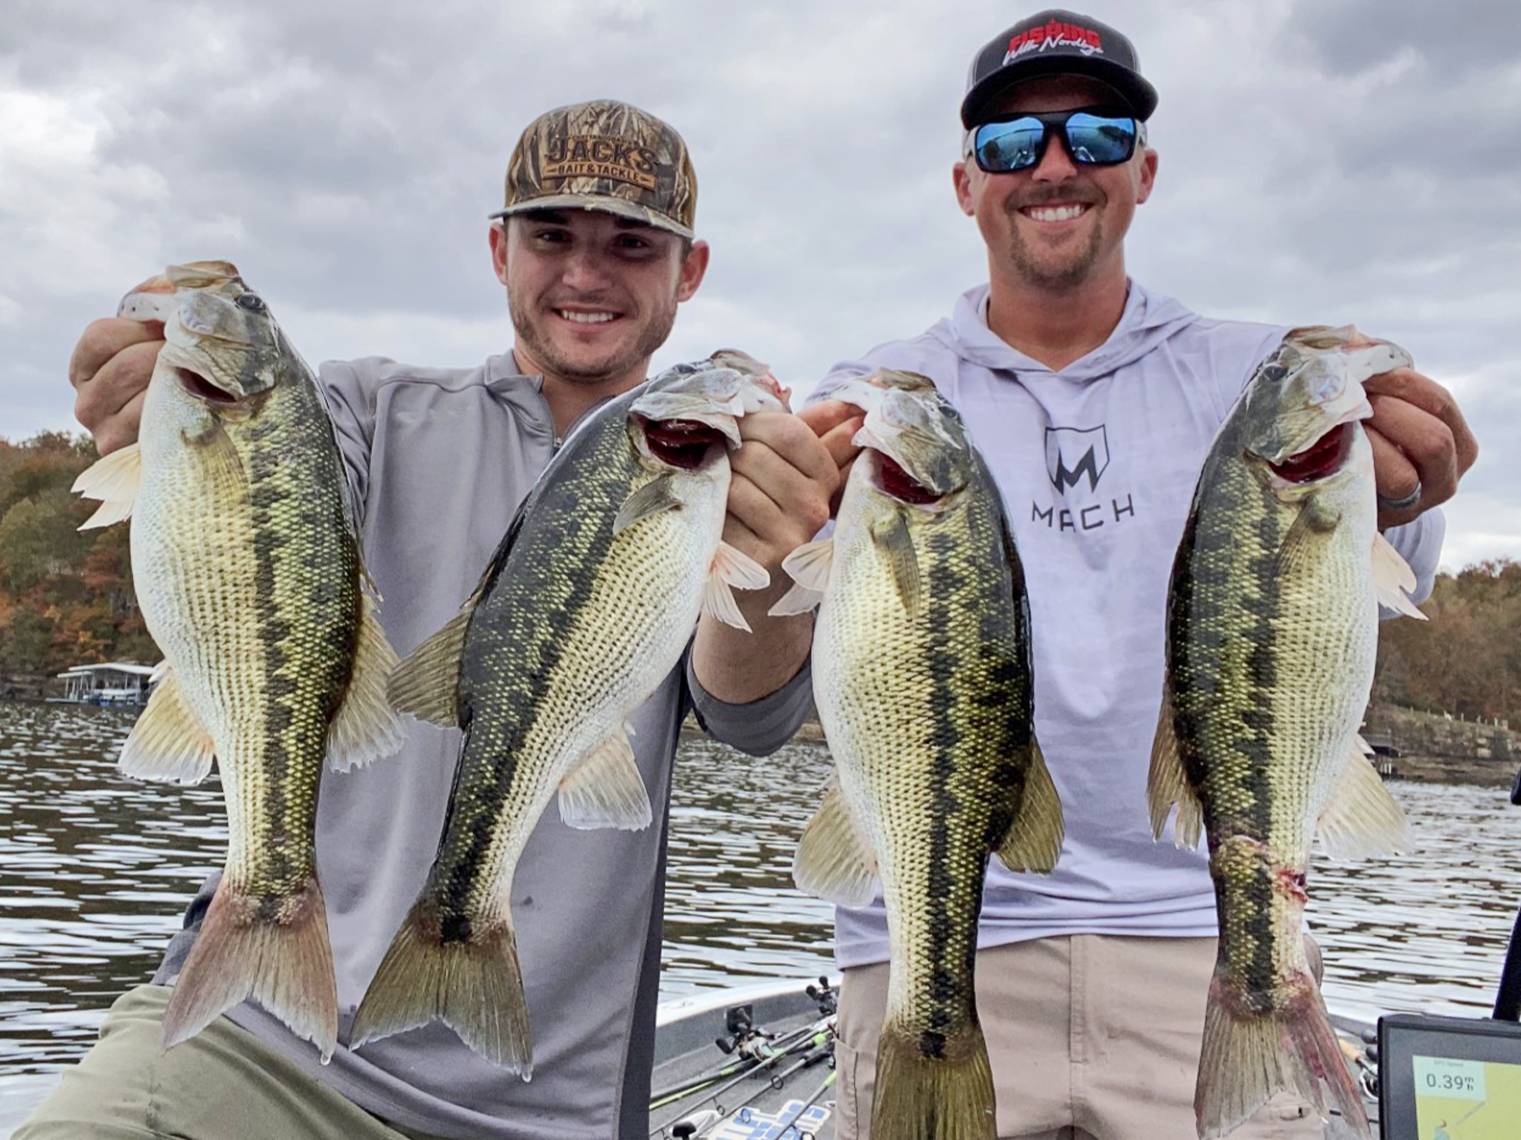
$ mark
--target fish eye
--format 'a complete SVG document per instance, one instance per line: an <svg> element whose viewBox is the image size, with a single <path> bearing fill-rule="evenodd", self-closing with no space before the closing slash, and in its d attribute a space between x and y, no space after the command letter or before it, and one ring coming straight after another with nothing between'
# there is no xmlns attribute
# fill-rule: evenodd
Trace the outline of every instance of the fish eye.
<svg viewBox="0 0 1521 1140"><path fill-rule="evenodd" d="M239 295L236 299L236 304L249 311L259 314L267 310L263 301L256 293L246 292Z"/></svg>
<svg viewBox="0 0 1521 1140"><path fill-rule="evenodd" d="M1262 373L1264 379L1270 382L1276 383L1284 380L1288 374L1286 369L1281 365L1276 363L1265 366Z"/></svg>

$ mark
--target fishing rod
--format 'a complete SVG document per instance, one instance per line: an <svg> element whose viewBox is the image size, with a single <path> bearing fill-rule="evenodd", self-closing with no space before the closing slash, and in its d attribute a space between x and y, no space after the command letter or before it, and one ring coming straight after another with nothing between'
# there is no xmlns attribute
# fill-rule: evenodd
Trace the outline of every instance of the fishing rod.
<svg viewBox="0 0 1521 1140"><path fill-rule="evenodd" d="M732 1110L726 1111L718 1098L747 1079L757 1077L786 1058L806 1049L832 1051L833 1026L831 1017L827 1017L789 1036L799 1038L786 1049L775 1050L770 1056L757 1060L717 1087L713 1088L694 1105L689 1106L678 1115L664 1122L649 1133L650 1137L667 1135L697 1108L711 1102L719 1111L720 1120L745 1107L763 1090L758 1090ZM665 1106L695 1095L722 1078L715 1078L697 1085L681 1095L667 1098L658 1104L652 1103L652 1108ZM779 1089L781 1084L776 1076L772 1076L765 1087L769 1089ZM780 1077L781 1082L800 1066L792 1066Z"/></svg>
<svg viewBox="0 0 1521 1140"><path fill-rule="evenodd" d="M740 1043L739 1048L745 1051L742 1056L707 1073L697 1075L652 1094L650 1109L656 1109L686 1098L732 1075L747 1075L772 1056L793 1051L800 1044L822 1033L828 1022L828 1018L822 1018L817 1022L803 1026L772 1041L762 1040L753 1046Z"/></svg>
<svg viewBox="0 0 1521 1140"><path fill-rule="evenodd" d="M787 1130L792 1128L836 1081L837 1071L831 1066L830 1071L809 1099L803 1103L789 1121L785 1122L781 1136L785 1137ZM816 1134L810 1131L794 1130L794 1134L801 1140L814 1140Z"/></svg>
<svg viewBox="0 0 1521 1140"><path fill-rule="evenodd" d="M1493 1019L1514 1022L1521 1020L1521 912L1518 912L1507 949L1500 982L1492 1015ZM1510 793L1510 802L1514 805L1521 805L1521 771L1519 771Z"/></svg>
<svg viewBox="0 0 1521 1140"><path fill-rule="evenodd" d="M796 1063L782 1072L772 1075L768 1081L768 1089L780 1091L792 1075L823 1060L831 1061L831 1071L810 1097L785 1121L778 1122L782 1131L775 1134L785 1138L790 1131L794 1137L799 1134L792 1127L818 1100L835 1081L835 1072L832 1067L833 1051L831 1038L814 1048ZM745 1101L726 1111L720 1103L718 1111L687 1134L695 1140L707 1135L726 1121L733 1119L742 1124L753 1123L749 1105L763 1090L758 1090Z"/></svg>

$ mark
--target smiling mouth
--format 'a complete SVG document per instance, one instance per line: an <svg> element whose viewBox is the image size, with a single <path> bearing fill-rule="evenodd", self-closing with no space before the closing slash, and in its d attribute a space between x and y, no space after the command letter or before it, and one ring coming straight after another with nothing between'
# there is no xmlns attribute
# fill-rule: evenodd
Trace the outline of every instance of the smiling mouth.
<svg viewBox="0 0 1521 1140"><path fill-rule="evenodd" d="M1019 208L1019 214L1038 222L1064 222L1074 220L1080 217L1092 208L1089 203L1065 203L1027 206Z"/></svg>
<svg viewBox="0 0 1521 1140"><path fill-rule="evenodd" d="M554 309L556 316L569 322L584 325L593 325L609 323L618 319L622 314L610 311L579 311L563 309Z"/></svg>

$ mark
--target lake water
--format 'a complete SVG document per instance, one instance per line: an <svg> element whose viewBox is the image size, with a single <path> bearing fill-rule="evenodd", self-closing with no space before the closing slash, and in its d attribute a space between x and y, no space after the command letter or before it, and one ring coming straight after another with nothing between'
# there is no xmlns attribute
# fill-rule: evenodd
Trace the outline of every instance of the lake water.
<svg viewBox="0 0 1521 1140"><path fill-rule="evenodd" d="M114 758L136 712L0 701L0 1135L5 1135L64 1066L88 1049L106 1008L120 992L150 976L190 894L226 852L219 784L183 789L129 783L115 774ZM1326 955L1326 997L1333 1008L1370 1017L1391 1009L1483 1015L1488 1012L1521 890L1521 813L1496 789L1392 783L1410 816L1417 849L1405 857L1314 869L1311 919ZM672 812L662 997L763 978L812 975L832 970L830 907L797 891L789 881L792 851L827 770L827 755L819 746L798 744L758 761L704 740L688 740L679 754Z"/></svg>

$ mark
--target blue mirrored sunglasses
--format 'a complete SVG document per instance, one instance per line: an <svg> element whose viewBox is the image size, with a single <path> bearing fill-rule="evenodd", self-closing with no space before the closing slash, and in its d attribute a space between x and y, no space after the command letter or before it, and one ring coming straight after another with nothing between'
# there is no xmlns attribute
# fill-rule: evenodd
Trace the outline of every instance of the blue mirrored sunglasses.
<svg viewBox="0 0 1521 1140"><path fill-rule="evenodd" d="M1068 153L1076 164L1099 166L1119 164L1131 158L1134 153L1140 129L1134 116L1110 114L1096 108L1044 113L1024 113L980 124L971 133L971 151L979 168L988 173L1004 173L1033 168L1041 161L1052 133L1061 127Z"/></svg>

